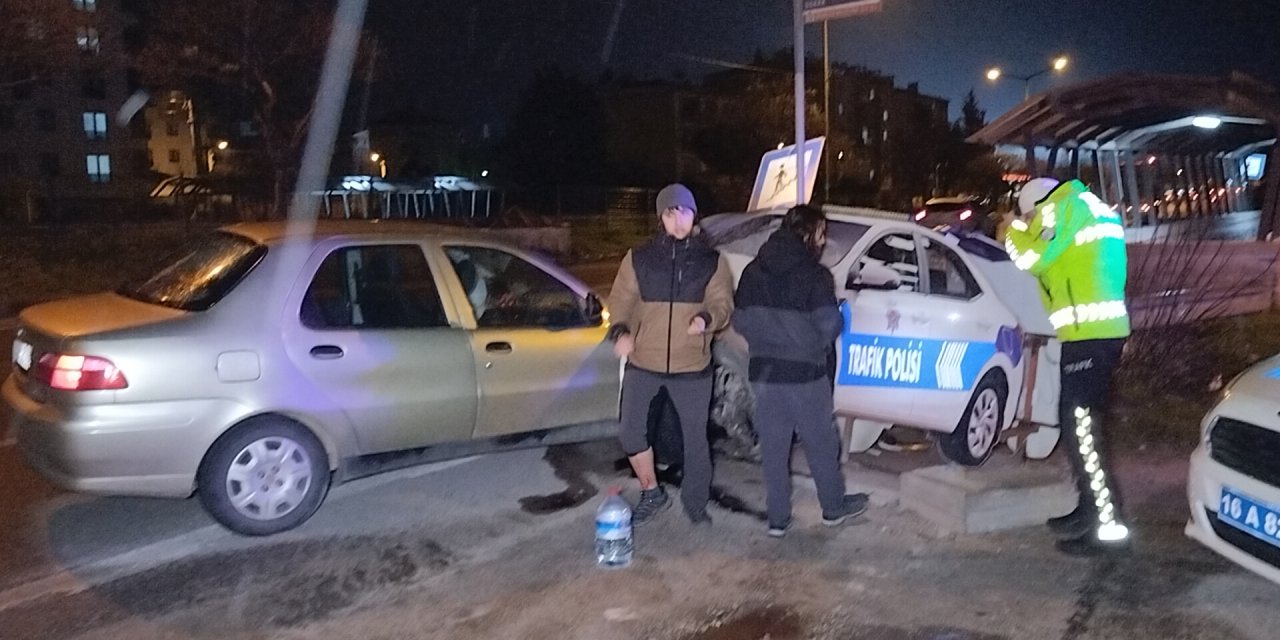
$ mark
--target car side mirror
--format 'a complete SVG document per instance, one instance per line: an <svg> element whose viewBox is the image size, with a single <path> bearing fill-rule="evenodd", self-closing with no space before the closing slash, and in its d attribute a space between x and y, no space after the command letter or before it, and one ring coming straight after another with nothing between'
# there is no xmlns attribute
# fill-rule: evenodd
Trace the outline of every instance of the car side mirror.
<svg viewBox="0 0 1280 640"><path fill-rule="evenodd" d="M893 269L882 264L869 263L856 266L850 270L845 287L848 290L858 291L863 289L894 290L898 289L902 284L900 275Z"/></svg>
<svg viewBox="0 0 1280 640"><path fill-rule="evenodd" d="M588 293L585 300L584 314L586 321L589 326L597 326L603 322L603 314L604 306L600 298L594 293Z"/></svg>

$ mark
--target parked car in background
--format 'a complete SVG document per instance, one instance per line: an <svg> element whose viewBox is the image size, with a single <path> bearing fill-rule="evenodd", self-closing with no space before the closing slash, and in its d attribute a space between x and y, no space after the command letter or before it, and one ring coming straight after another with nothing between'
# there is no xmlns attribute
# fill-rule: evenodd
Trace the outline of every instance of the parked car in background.
<svg viewBox="0 0 1280 640"><path fill-rule="evenodd" d="M913 219L916 223L931 229L944 229L951 228L966 233L978 232L993 238L1000 221L988 202L981 198L966 196L933 198L927 201L922 209L916 212Z"/></svg>
<svg viewBox="0 0 1280 640"><path fill-rule="evenodd" d="M547 260L499 241L487 233L407 222L321 221L312 228L293 229L284 222L232 225L190 244L144 281L104 293L36 305L21 312L3 399L11 408L20 448L30 465L61 488L102 494L187 497L195 493L215 520L242 534L265 535L299 526L320 506L331 484L379 470L502 446L596 438L616 431L620 369L605 338L607 311L583 283Z"/></svg>
<svg viewBox="0 0 1280 640"><path fill-rule="evenodd" d="M914 427L934 433L943 456L960 464L979 465L988 458L1005 430L1015 424L1056 426L1057 380L1048 361L1059 348L1032 277L1017 269L997 246L993 252L969 251L963 247L976 239L941 234L912 223L908 214L828 207L827 245L820 261L832 271L846 324L836 346L834 409L848 427L852 450L866 450L891 424ZM715 345L717 380L713 419L731 433L748 431L753 404L746 378L747 344L730 329L722 333ZM716 248L725 256L736 279L780 223L783 210L712 216L700 223ZM1039 383L1028 374L1032 361L1040 372ZM1032 336L1040 336L1044 348L1034 347Z"/></svg>
<svg viewBox="0 0 1280 640"><path fill-rule="evenodd" d="M1225 388L1218 403L1208 413L1202 423L1202 439L1191 456L1187 488L1191 516L1185 528L1186 534L1233 562L1274 582L1280 583L1280 356L1275 356L1248 369Z"/></svg>

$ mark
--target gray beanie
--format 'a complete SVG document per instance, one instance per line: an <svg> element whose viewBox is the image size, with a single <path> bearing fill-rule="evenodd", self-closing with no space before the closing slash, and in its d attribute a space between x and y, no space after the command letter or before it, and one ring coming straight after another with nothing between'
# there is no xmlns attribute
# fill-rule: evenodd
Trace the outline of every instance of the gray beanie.
<svg viewBox="0 0 1280 640"><path fill-rule="evenodd" d="M656 196L656 214L661 215L669 208L679 206L687 208L697 213L697 206L693 195L689 189L683 185L678 183L673 183L663 188Z"/></svg>

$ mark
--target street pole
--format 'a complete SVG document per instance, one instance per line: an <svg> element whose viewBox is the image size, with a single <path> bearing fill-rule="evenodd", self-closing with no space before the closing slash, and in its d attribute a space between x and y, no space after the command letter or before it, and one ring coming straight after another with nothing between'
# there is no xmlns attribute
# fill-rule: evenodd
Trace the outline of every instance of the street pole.
<svg viewBox="0 0 1280 640"><path fill-rule="evenodd" d="M795 79L794 83L795 101L796 205L804 204L804 190L807 183L805 169L804 154L805 126L804 31L803 0L793 0L794 46Z"/></svg>
<svg viewBox="0 0 1280 640"><path fill-rule="evenodd" d="M829 158L831 137L830 132L830 97L831 83L829 47L828 21L823 21L823 51L824 73L824 133L827 143L823 145L823 167L825 167L824 180L824 201L830 201L831 174L833 169Z"/></svg>

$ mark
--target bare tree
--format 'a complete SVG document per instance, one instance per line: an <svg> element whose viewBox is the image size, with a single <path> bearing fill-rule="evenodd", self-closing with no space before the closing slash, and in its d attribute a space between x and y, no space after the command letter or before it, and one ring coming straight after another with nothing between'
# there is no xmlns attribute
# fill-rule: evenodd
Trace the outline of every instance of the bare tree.
<svg viewBox="0 0 1280 640"><path fill-rule="evenodd" d="M1269 310L1275 283L1278 246L1271 243L1236 241L1221 238L1219 229L1222 218L1208 217L1173 221L1161 220L1152 228L1150 240L1130 248L1130 304L1137 329L1127 350L1126 368L1139 375L1155 375L1163 379L1162 387L1171 391L1203 391L1203 383L1230 372L1217 371L1216 363L1204 361L1207 356L1194 344L1196 333L1205 321L1232 315Z"/></svg>
<svg viewBox="0 0 1280 640"><path fill-rule="evenodd" d="M331 0L300 0L292 3L269 0L150 0L147 4L148 41L137 61L147 81L157 87L185 89L194 95L217 96L219 105L244 111L260 133L262 156L272 182L272 215L282 215L297 171L297 163L311 118L312 100L332 18Z"/></svg>

